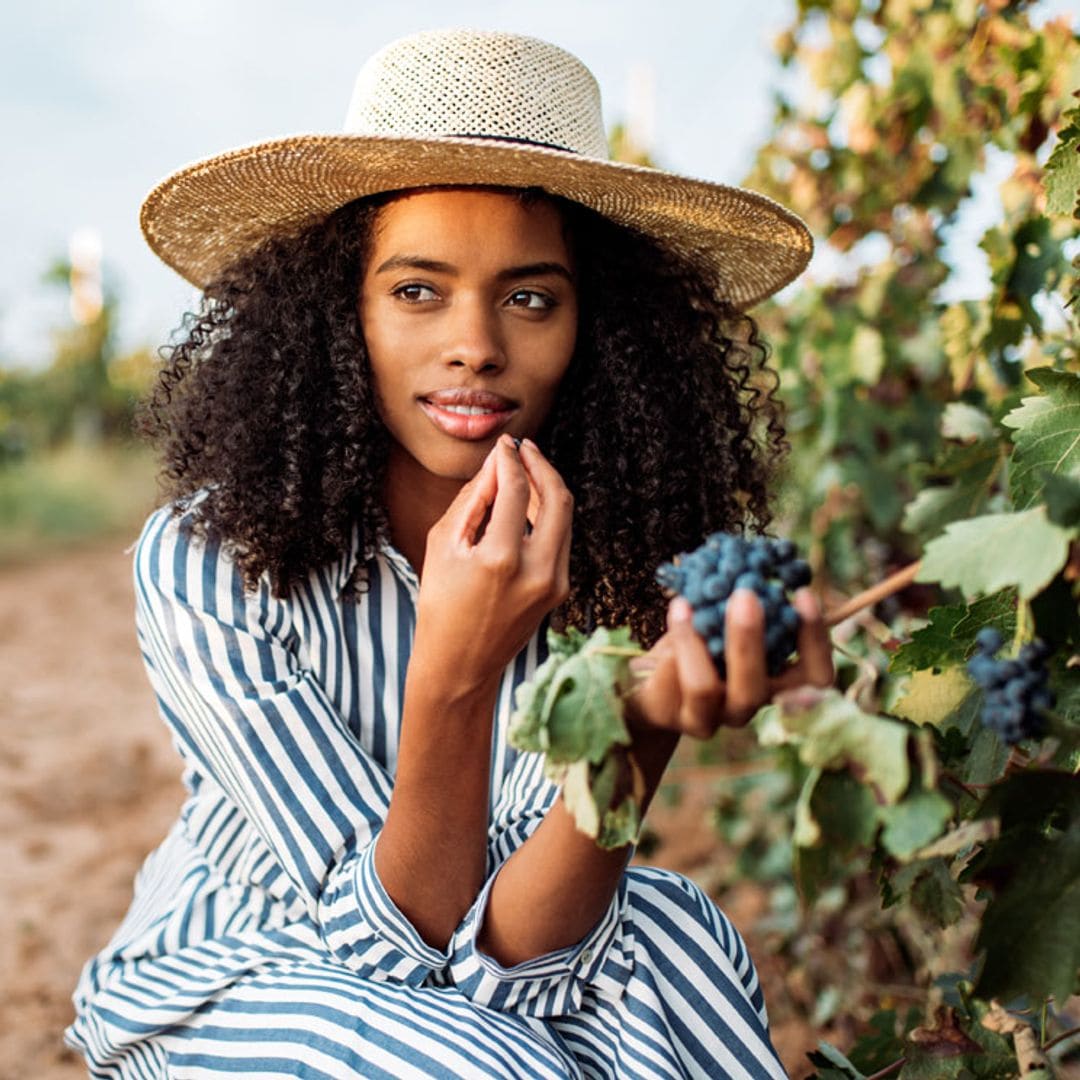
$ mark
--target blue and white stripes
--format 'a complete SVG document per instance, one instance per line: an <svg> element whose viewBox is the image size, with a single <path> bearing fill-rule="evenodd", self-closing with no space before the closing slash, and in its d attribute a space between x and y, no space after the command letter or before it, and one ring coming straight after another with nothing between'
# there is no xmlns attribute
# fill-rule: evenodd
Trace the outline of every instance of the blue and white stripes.
<svg viewBox="0 0 1080 1080"><path fill-rule="evenodd" d="M374 844L389 807L418 583L402 556L387 548L370 557L368 589L355 598L342 595L362 553L355 547L281 600L264 584L248 593L233 563L217 544L193 536L188 518L165 509L150 517L136 551L137 628L150 679L185 765L189 796L177 825L140 871L132 908L107 947L88 963L76 994L77 1017L67 1039L85 1053L94 1076L429 1076L782 1077L767 1035L760 987L742 941L714 905L683 878L658 871L629 870L603 919L580 944L506 970L476 949L476 938L495 872L538 825L556 795L538 756L513 752L505 738L513 691L545 657L540 633L506 670L498 698L492 754L488 881L444 952L425 943L386 893L374 869Z"/></svg>

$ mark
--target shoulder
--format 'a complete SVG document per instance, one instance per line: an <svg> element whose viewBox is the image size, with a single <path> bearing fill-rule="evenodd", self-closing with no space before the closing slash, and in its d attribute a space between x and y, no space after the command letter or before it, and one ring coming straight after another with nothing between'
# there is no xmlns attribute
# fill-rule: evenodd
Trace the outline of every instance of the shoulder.
<svg viewBox="0 0 1080 1080"><path fill-rule="evenodd" d="M208 534L202 526L197 506L204 496L200 493L188 499L167 504L152 512L146 521L135 547L133 572L137 591L141 594L148 592L161 592L184 596L213 584L239 578L239 573L228 553L226 546Z"/></svg>

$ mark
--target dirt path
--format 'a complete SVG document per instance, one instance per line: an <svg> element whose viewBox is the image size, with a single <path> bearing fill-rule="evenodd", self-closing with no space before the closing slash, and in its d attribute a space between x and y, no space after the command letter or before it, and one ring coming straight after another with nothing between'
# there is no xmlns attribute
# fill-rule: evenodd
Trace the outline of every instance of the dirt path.
<svg viewBox="0 0 1080 1080"><path fill-rule="evenodd" d="M80 1058L64 1048L60 1034L72 1016L70 996L84 960L107 941L130 900L132 878L143 858L168 830L182 799L178 762L144 676L133 629L130 559L121 540L0 573L0 899L0 1080L70 1080L87 1075ZM674 810L660 810L651 823L665 841L651 861L692 873L715 855L715 840L707 825L707 805L690 797ZM746 933L762 974L769 1003L783 999L783 972L749 930L763 900L752 886L728 902L729 913ZM774 1037L792 1076L804 1075L805 1052L817 1043L806 1023L774 1008Z"/></svg>

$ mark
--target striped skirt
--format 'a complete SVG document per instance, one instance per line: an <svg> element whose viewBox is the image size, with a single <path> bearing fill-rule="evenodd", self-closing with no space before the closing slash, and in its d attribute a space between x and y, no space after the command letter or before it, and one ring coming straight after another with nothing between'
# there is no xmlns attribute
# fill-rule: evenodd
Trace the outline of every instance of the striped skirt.
<svg viewBox="0 0 1080 1080"><path fill-rule="evenodd" d="M87 965L75 996L77 1018L65 1034L69 1044L85 1054L91 1076L123 1078L299 1077L320 1079L368 1077L401 1080L416 1078L605 1078L663 1080L687 1077L773 1080L786 1076L769 1040L764 1004L753 964L739 934L705 894L685 877L659 869L634 867L626 870L628 975L616 980L597 977L566 1014L540 1017L475 1005L458 987L433 983L415 986L361 978L333 960L310 923L275 920L271 906L257 928L233 932L218 913L219 932L193 934L191 945L161 947L168 935L144 933L133 941L131 915L108 948ZM185 918L204 918L188 903Z"/></svg>

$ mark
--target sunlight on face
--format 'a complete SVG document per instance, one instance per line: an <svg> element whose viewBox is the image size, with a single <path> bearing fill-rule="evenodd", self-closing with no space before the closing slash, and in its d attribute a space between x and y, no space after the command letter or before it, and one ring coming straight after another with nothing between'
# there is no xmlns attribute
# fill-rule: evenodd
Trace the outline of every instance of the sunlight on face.
<svg viewBox="0 0 1080 1080"><path fill-rule="evenodd" d="M461 481L473 476L500 433L535 438L545 421L575 347L578 313L574 268L562 216L554 205L543 200L527 206L516 194L463 188L409 193L387 204L379 213L361 288L359 312L383 419L395 442L391 462L406 460L433 476Z"/></svg>

